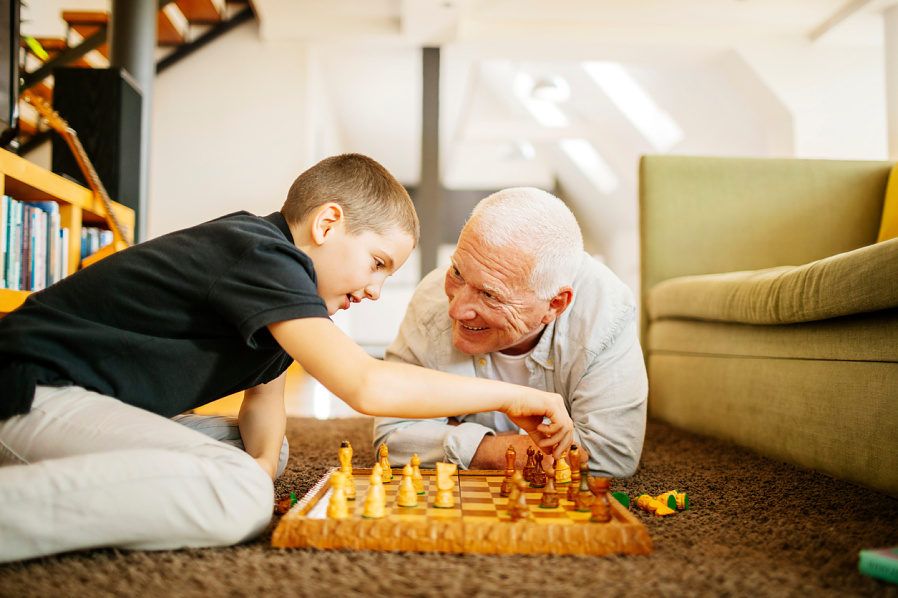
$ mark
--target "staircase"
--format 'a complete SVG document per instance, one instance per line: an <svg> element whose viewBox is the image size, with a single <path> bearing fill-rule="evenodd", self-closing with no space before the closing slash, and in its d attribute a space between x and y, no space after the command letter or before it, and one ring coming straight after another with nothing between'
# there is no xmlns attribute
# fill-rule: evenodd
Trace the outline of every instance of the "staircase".
<svg viewBox="0 0 898 598"><path fill-rule="evenodd" d="M24 64L20 64L20 75L23 83L22 90L28 89L52 105L53 85L53 68L62 67L105 68L109 66L109 46L106 40L110 14L103 12L63 11L61 17L68 24L65 38L22 38ZM216 38L254 17L249 0L160 0L157 21L156 73L161 72ZM49 139L51 130L30 104L20 100L19 137L19 153L24 155Z"/></svg>

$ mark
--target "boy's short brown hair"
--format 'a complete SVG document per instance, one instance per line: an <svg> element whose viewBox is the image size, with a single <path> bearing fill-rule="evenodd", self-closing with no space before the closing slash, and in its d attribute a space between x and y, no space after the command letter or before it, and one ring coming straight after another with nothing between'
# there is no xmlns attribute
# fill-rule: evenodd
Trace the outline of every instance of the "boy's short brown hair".
<svg viewBox="0 0 898 598"><path fill-rule="evenodd" d="M400 231L409 234L417 247L420 234L420 225L411 199L406 189L379 162L360 154L343 154L325 159L300 174L291 186L281 212L289 224L295 224L300 222L321 206L329 202L337 203L343 208L347 233L354 234L370 231L383 235L392 232Z"/></svg>

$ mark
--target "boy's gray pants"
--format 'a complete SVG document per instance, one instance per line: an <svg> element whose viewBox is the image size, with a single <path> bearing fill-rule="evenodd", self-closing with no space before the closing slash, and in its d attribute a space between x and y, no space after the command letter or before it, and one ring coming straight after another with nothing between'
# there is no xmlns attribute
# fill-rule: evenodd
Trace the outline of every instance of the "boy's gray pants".
<svg viewBox="0 0 898 598"><path fill-rule="evenodd" d="M31 412L0 421L0 563L82 549L109 547L149 549L231 545L255 537L264 530L271 518L274 498L272 480L245 450L234 418L181 416L171 420L80 387L37 387ZM279 476L286 464L288 450L285 439L278 468Z"/></svg>

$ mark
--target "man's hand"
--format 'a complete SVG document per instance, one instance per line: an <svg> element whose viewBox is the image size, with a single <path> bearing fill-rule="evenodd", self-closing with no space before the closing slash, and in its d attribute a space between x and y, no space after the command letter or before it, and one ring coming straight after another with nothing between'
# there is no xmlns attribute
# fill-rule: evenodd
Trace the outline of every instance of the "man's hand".
<svg viewBox="0 0 898 598"><path fill-rule="evenodd" d="M573 439L573 423L567 410L563 398L558 393L548 393L525 387L521 387L522 393L518 400L503 410L508 416L510 420L528 433L534 442L544 453L552 455L556 458L560 458L564 451L570 447ZM542 423L544 418L549 418L550 423L546 424Z"/></svg>

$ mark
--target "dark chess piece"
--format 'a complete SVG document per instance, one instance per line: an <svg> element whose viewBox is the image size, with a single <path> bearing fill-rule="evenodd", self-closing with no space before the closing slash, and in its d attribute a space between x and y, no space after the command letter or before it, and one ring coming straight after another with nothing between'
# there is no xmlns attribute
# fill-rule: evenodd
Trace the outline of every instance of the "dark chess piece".
<svg viewBox="0 0 898 598"><path fill-rule="evenodd" d="M590 508L591 514L590 521L604 523L610 522L612 518L610 502L609 501L610 478L604 477L595 477L589 476L588 485L595 496Z"/></svg>
<svg viewBox="0 0 898 598"><path fill-rule="evenodd" d="M567 489L567 500L575 502L579 489L581 476L580 469L580 460L581 454L578 446L574 444L571 447L569 454L569 458L571 470L571 482Z"/></svg>
<svg viewBox="0 0 898 598"><path fill-rule="evenodd" d="M533 519L533 516L526 501L526 494L527 484L523 479L521 472L516 472L513 477L513 487L508 499L508 513L512 521L529 520Z"/></svg>
<svg viewBox="0 0 898 598"><path fill-rule="evenodd" d="M505 477L500 488L500 496L505 497L509 496L512 490L513 484L513 477L515 473L515 467L516 453L512 445L509 445L506 454L506 464Z"/></svg>
<svg viewBox="0 0 898 598"><path fill-rule="evenodd" d="M583 464L581 464L580 471L581 477L577 495L575 501L575 510L581 512L590 512L590 507L595 498L588 485L588 471L587 464Z"/></svg>
<svg viewBox="0 0 898 598"><path fill-rule="evenodd" d="M547 480L547 475L542 466L543 452L537 452L534 457L535 461L534 468L531 474L530 483L530 487L535 488L542 488L546 486Z"/></svg>
<svg viewBox="0 0 898 598"><path fill-rule="evenodd" d="M534 470L535 464L534 460L535 449L531 446L526 449L527 459L523 471L523 480L530 481Z"/></svg>
<svg viewBox="0 0 898 598"><path fill-rule="evenodd" d="M555 508L559 506L559 496L556 490L555 481L555 472L553 468L551 468L546 472L547 480L541 499L540 504L540 508Z"/></svg>

